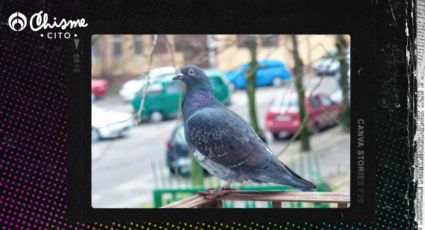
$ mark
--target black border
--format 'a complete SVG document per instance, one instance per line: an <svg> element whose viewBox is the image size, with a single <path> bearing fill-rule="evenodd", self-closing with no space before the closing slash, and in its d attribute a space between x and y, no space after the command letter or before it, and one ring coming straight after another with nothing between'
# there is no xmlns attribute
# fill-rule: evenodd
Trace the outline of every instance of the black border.
<svg viewBox="0 0 425 230"><path fill-rule="evenodd" d="M375 198L375 138L373 106L365 106L369 103L374 105L376 96L374 84L375 78L375 70L373 65L375 61L374 51L376 43L376 35L375 4L363 2L356 3L352 2L324 1L317 3L301 1L290 1L286 3L261 3L257 1L248 8L243 5L219 2L185 8L177 4L168 4L175 6L169 12L172 17L165 17L163 13L156 15L150 13L131 19L118 21L105 19L101 21L88 20L89 27L80 33L81 74L73 74L70 67L67 72L70 103L68 118L69 139L67 144L70 155L67 164L69 171L69 190L68 199L70 220L96 222L129 221L178 221L231 222L235 221L265 223L271 222L276 223L291 221L299 222L370 220L374 220ZM326 34L351 34L352 57L351 72L352 79L351 110L352 123L351 144L351 207L346 209L206 209L201 211L192 209L91 209L91 195L90 112L90 74L91 64L90 39L92 34L151 34L154 33L166 34L207 33L227 33ZM355 122L358 117L365 119L367 125L366 134L367 153L366 158L366 166L365 203L359 204L355 203L356 191L355 163L357 158L354 152L356 129ZM72 63L72 52L75 48L73 43L68 43L67 63ZM218 6L233 10L220 12ZM196 10L211 7L212 11ZM359 78L360 72L369 78ZM263 7L264 11L258 12L259 7ZM141 6L149 9L149 4Z"/></svg>

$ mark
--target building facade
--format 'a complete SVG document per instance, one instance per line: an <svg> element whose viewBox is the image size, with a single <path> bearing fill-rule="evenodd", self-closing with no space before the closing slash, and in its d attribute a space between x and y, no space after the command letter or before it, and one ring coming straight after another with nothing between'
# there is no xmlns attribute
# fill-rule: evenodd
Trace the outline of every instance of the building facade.
<svg viewBox="0 0 425 230"><path fill-rule="evenodd" d="M151 66L152 68L175 65L181 67L187 64L194 64L204 68L209 67L216 67L224 71L230 70L236 68L240 65L249 61L250 57L249 52L244 43L244 40L248 35L158 35ZM153 43L153 35L94 35L92 39L92 77L121 78L133 78L144 73L148 70L149 62L149 56ZM257 54L258 60L265 59L275 59L280 60L287 64L289 68L292 68L293 62L291 53L292 43L289 35L260 35L255 37L258 45ZM299 35L298 37L300 54L306 66L335 49L335 35ZM174 52L169 48L172 47Z"/></svg>

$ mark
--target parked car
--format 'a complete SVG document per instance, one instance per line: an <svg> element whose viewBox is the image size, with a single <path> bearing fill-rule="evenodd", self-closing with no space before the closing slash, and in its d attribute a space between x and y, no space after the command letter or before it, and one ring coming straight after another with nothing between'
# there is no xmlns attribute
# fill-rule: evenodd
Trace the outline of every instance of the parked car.
<svg viewBox="0 0 425 230"><path fill-rule="evenodd" d="M292 78L292 73L289 71L284 63L278 60L262 60L258 62L258 67L256 73L256 86L267 86L272 85L277 86L281 85ZM229 80L236 88L241 89L246 88L247 84L246 74L250 67L250 63L245 63L238 68L234 70L226 72L226 76Z"/></svg>
<svg viewBox="0 0 425 230"><path fill-rule="evenodd" d="M177 174L184 176L189 176L191 171L191 159L189 153L189 149L185 138L184 129L183 125L180 125L172 131L170 138L166 144L166 160L167 166L172 174ZM204 168L204 174L208 176L208 173Z"/></svg>
<svg viewBox="0 0 425 230"><path fill-rule="evenodd" d="M105 95L108 89L108 83L106 80L102 79L93 79L92 77L91 84L92 99L95 98L97 98Z"/></svg>
<svg viewBox="0 0 425 230"><path fill-rule="evenodd" d="M145 84L147 75L143 74L136 79L125 82L122 86L119 92L120 96L126 101L132 101L134 98L136 94L142 87ZM156 78L176 73L176 68L171 66L166 66L168 67L163 67L152 69L150 72L150 78L152 79L156 79Z"/></svg>
<svg viewBox="0 0 425 230"><path fill-rule="evenodd" d="M149 120L155 122L159 122L168 118L175 117L179 110L179 100L184 92L183 84L179 81L173 81L172 79L176 74L171 74L157 79L153 79L147 92L144 103L144 108L140 117L144 120ZM207 69L205 72L212 84L214 96L225 105L229 105L231 102L231 94L230 85L226 79L220 71L216 69ZM138 112L140 107L141 101L143 94L142 90L139 90L132 102L134 111Z"/></svg>
<svg viewBox="0 0 425 230"><path fill-rule="evenodd" d="M274 100L273 101L266 114L266 127L273 135L275 139L277 139L295 134L300 127L301 123L301 119L299 114L298 97L296 93L290 93ZM310 94L306 94L304 105L308 114L307 124L311 133L315 133L320 131L324 128L336 124L342 109L342 105L331 100L327 94L323 93L316 93L311 96L310 101L308 98Z"/></svg>
<svg viewBox="0 0 425 230"><path fill-rule="evenodd" d="M222 103L227 106L231 104L231 95L234 89L231 84L221 71L217 69L212 68L210 69L206 69L205 72L211 82L214 96Z"/></svg>
<svg viewBox="0 0 425 230"><path fill-rule="evenodd" d="M111 138L120 137L126 135L130 129L135 123L132 114L126 113L111 111L92 105L91 110L92 108L92 131L91 129L92 142L95 141L106 138Z"/></svg>
<svg viewBox="0 0 425 230"><path fill-rule="evenodd" d="M339 71L340 63L336 56L337 56L337 51L332 51L331 54L324 57L313 63L313 70L316 75L321 76L335 76ZM349 65L350 65L350 49L346 49L346 59Z"/></svg>
<svg viewBox="0 0 425 230"><path fill-rule="evenodd" d="M189 151L188 146L185 139L184 132L184 126L180 126L173 130L170 138L166 144L166 159L167 165L171 173L174 174L177 172L181 175L187 176L190 174L191 164L191 160L189 156Z"/></svg>
<svg viewBox="0 0 425 230"><path fill-rule="evenodd" d="M331 100L337 103L342 104L343 102L343 94L342 89L337 89L337 90L333 92L330 96ZM350 91L348 91L348 103L351 104L350 99L351 101L350 96Z"/></svg>

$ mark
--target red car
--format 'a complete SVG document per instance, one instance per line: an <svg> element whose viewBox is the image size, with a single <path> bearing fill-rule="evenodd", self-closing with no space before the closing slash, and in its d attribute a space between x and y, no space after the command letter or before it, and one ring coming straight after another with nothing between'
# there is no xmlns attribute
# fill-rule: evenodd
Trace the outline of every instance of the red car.
<svg viewBox="0 0 425 230"><path fill-rule="evenodd" d="M284 95L280 98L276 98L272 103L266 114L266 129L271 132L276 139L281 137L295 134L300 127L300 118L298 106L298 96L294 93L288 93L290 94ZM312 95L310 100L308 100L309 94L306 94L305 101L305 107L308 114L308 126L311 133L318 132L324 128L336 124L339 118L340 112L341 114L342 105L332 101L328 95L324 93L317 93Z"/></svg>
<svg viewBox="0 0 425 230"><path fill-rule="evenodd" d="M96 97L104 96L106 94L108 87L108 83L106 80L102 79L92 79L91 82L91 91L95 96Z"/></svg>

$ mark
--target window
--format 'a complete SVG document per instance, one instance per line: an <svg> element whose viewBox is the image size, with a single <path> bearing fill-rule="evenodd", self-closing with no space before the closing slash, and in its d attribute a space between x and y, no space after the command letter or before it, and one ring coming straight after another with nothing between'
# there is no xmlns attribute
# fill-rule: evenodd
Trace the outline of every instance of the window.
<svg viewBox="0 0 425 230"><path fill-rule="evenodd" d="M143 51L142 46L143 45L142 42L142 36L140 35L133 35L133 51L135 55L141 55Z"/></svg>
<svg viewBox="0 0 425 230"><path fill-rule="evenodd" d="M180 93L182 91L181 86L182 85L178 82L170 82L172 83L168 83L165 88L167 93Z"/></svg>
<svg viewBox="0 0 425 230"><path fill-rule="evenodd" d="M316 107L320 106L320 98L319 100L318 96L315 96L310 99L310 103L311 107L315 108Z"/></svg>
<svg viewBox="0 0 425 230"><path fill-rule="evenodd" d="M237 35L237 46L240 48L246 48L247 35Z"/></svg>
<svg viewBox="0 0 425 230"><path fill-rule="evenodd" d="M264 47L276 47L278 44L278 35L264 35L260 36L261 41L261 45Z"/></svg>
<svg viewBox="0 0 425 230"><path fill-rule="evenodd" d="M174 36L175 40L174 42L175 46L175 51L178 52L183 52L192 47L191 46L191 45L187 35L176 35Z"/></svg>
<svg viewBox="0 0 425 230"><path fill-rule="evenodd" d="M112 53L113 57L117 57L121 56L122 52L122 39L121 35L113 35L112 38Z"/></svg>
<svg viewBox="0 0 425 230"><path fill-rule="evenodd" d="M264 69L273 68L273 66L269 65L264 65L260 64L257 62L258 63L257 66L258 71L260 69Z"/></svg>
<svg viewBox="0 0 425 230"><path fill-rule="evenodd" d="M199 67L209 67L209 59L203 58L198 58L201 56L208 56L208 51L207 35L190 35L174 35L175 52L182 52L184 56L185 63L191 63L195 62Z"/></svg>
<svg viewBox="0 0 425 230"><path fill-rule="evenodd" d="M153 83L148 89L146 95L147 96L157 96L162 94L162 92L163 88L161 83ZM142 94L143 96L143 91Z"/></svg>
<svg viewBox="0 0 425 230"><path fill-rule="evenodd" d="M91 48L91 55L93 59L98 58L100 56L99 41L98 41L94 43Z"/></svg>
<svg viewBox="0 0 425 230"><path fill-rule="evenodd" d="M209 78L213 88L220 87L224 84L221 78L217 76L213 76L215 77L211 77Z"/></svg>
<svg viewBox="0 0 425 230"><path fill-rule="evenodd" d="M283 97L273 101L272 106L280 109L285 108L291 108L298 107L298 97L296 96L287 95L289 96L284 95L286 96Z"/></svg>
<svg viewBox="0 0 425 230"><path fill-rule="evenodd" d="M324 95L320 96L320 101L323 106L328 106L332 104L332 100L326 96L322 96Z"/></svg>
<svg viewBox="0 0 425 230"><path fill-rule="evenodd" d="M186 145L186 141L184 131L184 127L182 126L180 127L176 130L175 131L173 136L176 138L174 139L177 143Z"/></svg>

